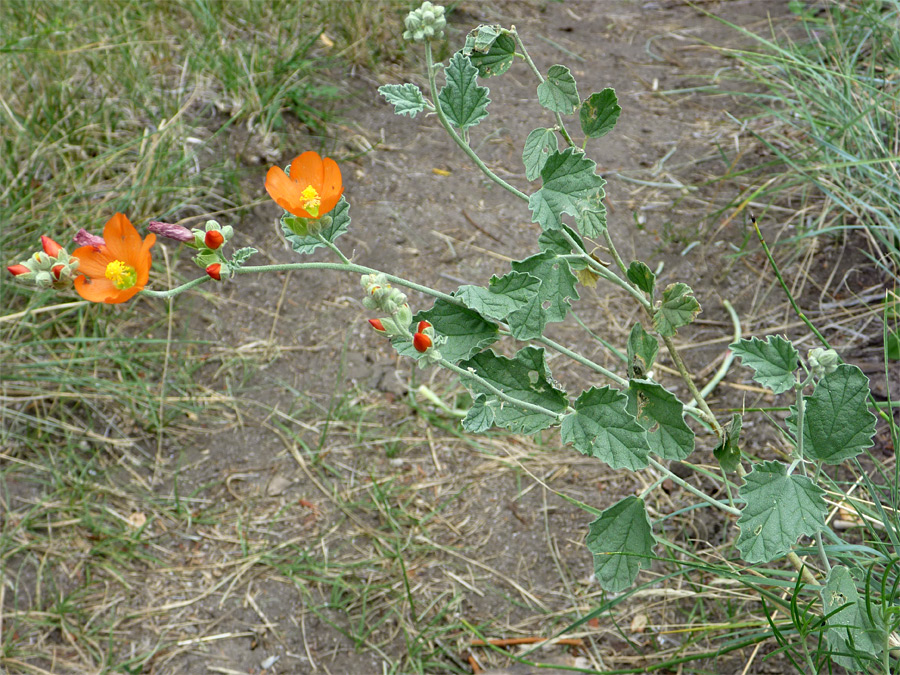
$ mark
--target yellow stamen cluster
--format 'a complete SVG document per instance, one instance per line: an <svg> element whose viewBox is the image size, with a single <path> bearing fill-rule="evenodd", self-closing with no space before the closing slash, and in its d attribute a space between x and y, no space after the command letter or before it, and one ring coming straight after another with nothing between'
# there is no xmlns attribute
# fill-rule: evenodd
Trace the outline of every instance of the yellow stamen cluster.
<svg viewBox="0 0 900 675"><path fill-rule="evenodd" d="M321 203L321 199L318 192L310 184L301 192L301 203L304 210L314 217L318 217L318 211Z"/></svg>
<svg viewBox="0 0 900 675"><path fill-rule="evenodd" d="M137 280L136 270L131 266L121 261L116 260L108 263L105 273L106 278L110 280L118 290L124 290L133 287Z"/></svg>

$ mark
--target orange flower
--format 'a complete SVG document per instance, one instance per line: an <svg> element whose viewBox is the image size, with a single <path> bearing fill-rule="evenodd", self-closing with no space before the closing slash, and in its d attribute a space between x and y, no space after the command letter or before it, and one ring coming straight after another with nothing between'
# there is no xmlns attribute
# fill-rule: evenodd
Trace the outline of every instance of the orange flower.
<svg viewBox="0 0 900 675"><path fill-rule="evenodd" d="M265 188L274 201L287 211L300 218L318 219L332 210L338 202L343 192L341 172L336 162L328 157L322 158L314 151L306 151L291 162L289 176L279 167L271 167L266 175Z"/></svg>
<svg viewBox="0 0 900 675"><path fill-rule="evenodd" d="M79 259L78 272L82 274L74 280L75 288L80 296L91 302L120 303L127 301L143 289L148 280L151 261L150 248L155 244L156 236L151 233L142 241L140 235L124 214L117 213L105 224L102 246L83 246L73 251L72 256Z"/></svg>

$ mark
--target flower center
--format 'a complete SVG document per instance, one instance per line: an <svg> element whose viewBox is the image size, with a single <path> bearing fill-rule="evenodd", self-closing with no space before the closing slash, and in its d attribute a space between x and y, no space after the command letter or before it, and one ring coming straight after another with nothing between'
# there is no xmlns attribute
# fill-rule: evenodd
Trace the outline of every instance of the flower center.
<svg viewBox="0 0 900 675"><path fill-rule="evenodd" d="M131 266L121 261L116 260L108 263L105 273L105 277L111 281L118 290L124 290L132 287L136 284L137 278L136 270Z"/></svg>
<svg viewBox="0 0 900 675"><path fill-rule="evenodd" d="M301 192L301 204L304 210L308 212L313 218L317 218L319 209L321 203L321 199L318 192L310 184Z"/></svg>

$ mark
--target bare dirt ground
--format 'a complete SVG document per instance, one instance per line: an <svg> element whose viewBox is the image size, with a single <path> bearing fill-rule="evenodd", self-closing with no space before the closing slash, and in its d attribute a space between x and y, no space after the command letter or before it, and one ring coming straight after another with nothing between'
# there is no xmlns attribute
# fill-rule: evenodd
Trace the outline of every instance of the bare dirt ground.
<svg viewBox="0 0 900 675"><path fill-rule="evenodd" d="M161 464L131 466L160 496L183 495L183 512L156 519L141 535L151 562L106 580L104 617L116 615L116 653L139 653L165 645L140 673L381 673L386 662L405 672L470 672L472 658L485 669L513 667L501 655L471 646L466 624L487 637L550 636L608 599L591 580L592 560L583 543L590 517L559 494L602 508L653 483L652 473L617 473L560 445L557 434L526 440L495 433L473 439L458 433L458 422L415 392L423 383L453 407L462 389L443 373L416 371L368 328L356 278L323 272L246 278L177 302L176 335L211 338L219 347L178 346L177 358L205 358L199 375L222 414L178 423L161 448ZM763 273L764 259L749 240L746 217L710 216L737 193L729 184L698 186L738 162L752 167L757 150L726 113L737 113L730 97L670 91L696 85L729 63L700 42L729 42L727 28L682 3L600 0L562 3L463 3L453 17L452 50L477 23L516 24L540 69L559 62L571 66L582 98L609 85L616 89L623 112L615 132L588 148L606 178L611 229L625 257L663 265L660 282L687 281L704 307L699 322L678 334L692 370L709 377L723 357L733 330L720 301L727 297L741 314L747 333L780 332L802 335L780 292ZM349 77L344 122L330 155L340 159L353 222L339 244L361 264L394 272L449 293L462 283L484 283L536 249L539 230L524 205L486 181L429 117L399 118L376 94L377 85L409 77L398 72L397 78ZM639 668L683 647L698 593L728 597L746 611L757 611L738 586L713 589L680 581L651 585L615 610L575 631L589 648L548 647L531 656L543 662L594 668ZM504 77L491 79L491 115L472 135L480 153L506 179L527 191L520 146L530 129L553 122L534 102L535 81L518 63ZM814 257L798 257L803 296L817 300L831 265L845 298L877 282L839 242L821 244ZM593 332L619 346L639 314L621 293L604 286L579 289L578 316ZM236 226L235 246L259 247L256 263L297 261L276 229L279 208L265 201ZM667 521L673 536L709 549L732 537L731 524L690 513ZM785 2L736 2L701 5L749 28L764 29L768 13L784 16ZM701 663L710 673L783 672L783 665L750 648ZM710 400L714 410L759 403L759 395L738 368ZM555 326L551 336L619 372L622 366L577 325ZM550 365L559 381L576 392L592 381L587 373L557 357ZM657 516L673 513L692 501L672 485L649 503ZM843 343L866 360L879 347L849 333ZM865 316L832 310L831 319L858 332ZM246 185L252 198L263 197L264 164ZM292 143L298 153L314 145L299 129ZM698 435L698 459L708 458L712 440ZM410 293L415 310L431 306L425 297ZM766 234L782 237L778 224L769 218ZM665 368L658 376L683 393ZM714 648L700 640L688 651ZM61 646L77 651L60 633ZM640 577L650 583L659 569Z"/></svg>

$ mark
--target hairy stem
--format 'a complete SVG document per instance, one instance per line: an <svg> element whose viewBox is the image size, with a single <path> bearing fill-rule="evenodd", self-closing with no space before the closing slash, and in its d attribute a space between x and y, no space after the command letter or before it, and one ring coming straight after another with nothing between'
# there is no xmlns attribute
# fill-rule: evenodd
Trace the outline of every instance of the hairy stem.
<svg viewBox="0 0 900 675"><path fill-rule="evenodd" d="M512 32L526 62L541 83L545 81L544 77L531 58L519 34L515 30L513 26ZM560 134L562 135L565 141L570 147L574 146L574 143L567 131L560 113L556 112L555 115Z"/></svg>

